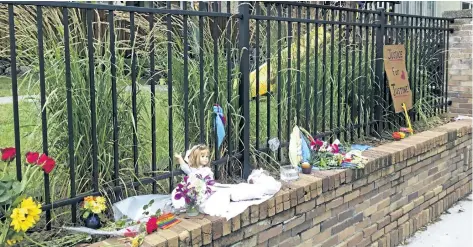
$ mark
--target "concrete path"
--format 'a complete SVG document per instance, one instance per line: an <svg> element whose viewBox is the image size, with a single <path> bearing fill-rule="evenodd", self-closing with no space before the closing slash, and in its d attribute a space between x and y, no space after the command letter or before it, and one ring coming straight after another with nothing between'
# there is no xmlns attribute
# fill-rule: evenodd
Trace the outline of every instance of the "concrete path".
<svg viewBox="0 0 473 247"><path fill-rule="evenodd" d="M30 95L32 96L26 95L28 96L18 96L18 99L19 101L34 102L39 100L39 96L37 95ZM13 101L13 97L9 96L5 96L7 97L0 97L0 105L5 104L11 104Z"/></svg>
<svg viewBox="0 0 473 247"><path fill-rule="evenodd" d="M469 247L473 246L472 232L473 230L472 224L473 210L472 196L471 194L451 208L446 211L450 213L445 213L440 216L440 220L426 227L423 231L419 231L411 238L406 241L406 244L400 246L413 247Z"/></svg>

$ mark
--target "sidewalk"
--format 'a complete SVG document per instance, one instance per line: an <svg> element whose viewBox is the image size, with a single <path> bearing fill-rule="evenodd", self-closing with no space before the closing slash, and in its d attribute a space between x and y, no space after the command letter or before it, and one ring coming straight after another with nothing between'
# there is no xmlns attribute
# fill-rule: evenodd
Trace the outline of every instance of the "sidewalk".
<svg viewBox="0 0 473 247"><path fill-rule="evenodd" d="M449 212L440 216L440 220L428 226L423 230L418 231L414 236L406 241L406 245L402 245L400 246L413 247L448 247L452 246L461 247L469 247L473 246L472 235L473 230L472 225L473 210L472 195L470 195L451 208L446 211Z"/></svg>

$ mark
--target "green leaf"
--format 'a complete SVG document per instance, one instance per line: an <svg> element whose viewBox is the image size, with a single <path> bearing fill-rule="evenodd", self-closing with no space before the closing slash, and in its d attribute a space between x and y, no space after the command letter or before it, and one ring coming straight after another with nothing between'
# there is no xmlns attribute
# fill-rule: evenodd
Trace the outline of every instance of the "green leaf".
<svg viewBox="0 0 473 247"><path fill-rule="evenodd" d="M158 209L155 214L155 216L160 216L161 214L161 209Z"/></svg>
<svg viewBox="0 0 473 247"><path fill-rule="evenodd" d="M4 194L1 196L0 197L0 203L3 203L8 201L11 200L12 196L12 195L11 191L8 191L8 192Z"/></svg>
<svg viewBox="0 0 473 247"><path fill-rule="evenodd" d="M20 195L22 196L18 196L14 201L12 204L12 206L16 207L19 203L20 204L21 201L26 198L26 195Z"/></svg>
<svg viewBox="0 0 473 247"><path fill-rule="evenodd" d="M154 199L150 200L151 201L147 204L150 205L154 204L154 201L155 203Z"/></svg>
<svg viewBox="0 0 473 247"><path fill-rule="evenodd" d="M15 195L20 194L24 189L22 185L22 183L18 182L16 182L12 184L12 191L13 191Z"/></svg>
<svg viewBox="0 0 473 247"><path fill-rule="evenodd" d="M147 210L149 206L150 205L144 205L143 208L143 210Z"/></svg>
<svg viewBox="0 0 473 247"><path fill-rule="evenodd" d="M84 220L85 219L89 217L90 213L89 211L85 211L83 215Z"/></svg>

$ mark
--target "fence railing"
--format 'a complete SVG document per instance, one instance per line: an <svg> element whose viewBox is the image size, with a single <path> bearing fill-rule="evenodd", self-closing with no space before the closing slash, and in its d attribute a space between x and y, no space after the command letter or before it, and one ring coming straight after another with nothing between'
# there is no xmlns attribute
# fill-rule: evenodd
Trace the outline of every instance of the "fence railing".
<svg viewBox="0 0 473 247"><path fill-rule="evenodd" d="M23 150L40 149L58 159L58 172L50 177L44 173L44 188L37 188L47 214L47 222L51 222L51 210L70 205L72 223L76 222L77 205L85 196L103 194L115 201L131 194L148 193L170 193L175 177L182 174L173 161L173 153L188 150L195 143L207 143L213 150L213 166L217 178L246 177L256 165L275 166L286 161L284 154L294 125L302 126L315 136L329 140L336 138L349 142L366 135L380 135L384 130L405 124L401 116L394 113L382 61L384 44L404 44L406 49L406 64L415 107L409 112L414 120L446 112L448 39L450 19L386 13L382 10L361 10L303 3L240 3L238 14L190 10L187 2L182 10L161 9L65 2L0 2L1 33L8 32L9 36L0 39L9 41L9 47L2 47L0 56L10 56L11 69L23 64L32 68L20 77L15 69L11 70L14 143L18 154ZM22 118L22 112L32 104L19 101L18 90L22 87L34 88L38 88L40 112ZM217 147L212 108L215 103L223 108L226 118L226 137L221 147ZM268 140L277 137L281 144L276 150L269 149ZM34 116L39 116L38 129L25 128ZM22 178L22 159L16 159L16 177Z"/></svg>

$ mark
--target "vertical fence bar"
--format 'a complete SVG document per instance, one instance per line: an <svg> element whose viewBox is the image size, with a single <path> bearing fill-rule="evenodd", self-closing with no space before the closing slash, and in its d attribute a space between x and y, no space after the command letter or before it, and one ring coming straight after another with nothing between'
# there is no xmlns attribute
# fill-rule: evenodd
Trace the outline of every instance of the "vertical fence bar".
<svg viewBox="0 0 473 247"><path fill-rule="evenodd" d="M277 24L277 57L278 55L277 62L277 84L278 82L277 91L278 89L277 96L277 109L278 113L277 126L277 132L278 140L282 141L282 111L281 107L282 97L282 75L281 77L282 61L281 53L282 47L282 24L280 19L278 19ZM277 11L278 17L282 17L282 4L278 3L277 6ZM282 157L281 148L279 145L278 149L278 153L277 156L280 160Z"/></svg>
<svg viewBox="0 0 473 247"><path fill-rule="evenodd" d="M375 86L375 91L374 96L375 94L374 111L374 120L376 121L375 128L377 135L380 135L383 128L384 127L382 122L383 120L381 109L381 105L382 99L380 96L382 91L381 90L382 86L384 86L384 79L383 56L383 48L385 28L385 15L384 10L379 10L378 15L378 22L380 25L377 30L376 35L376 52L375 83L374 88Z"/></svg>
<svg viewBox="0 0 473 247"><path fill-rule="evenodd" d="M318 56L319 54L319 24L317 21L316 25L315 40L315 53L314 57L315 61L315 67L314 88L314 103L313 107L314 111L314 126L313 131L314 135L317 134L318 120L318 85L319 79L318 74L319 68L318 70L319 60ZM319 21L319 9L315 7L315 19Z"/></svg>
<svg viewBox="0 0 473 247"><path fill-rule="evenodd" d="M335 35L334 31L335 25L331 23L331 33L330 50L331 48L330 55L331 59L330 60L330 108L329 121L330 121L329 125L330 131L334 130L333 122L334 96L334 45L335 41L334 37ZM335 12L332 8L330 13L332 22L335 22ZM329 140L333 140L333 136Z"/></svg>
<svg viewBox="0 0 473 247"><path fill-rule="evenodd" d="M137 120L138 122L137 109L137 87L136 68L135 33L135 21L134 12L130 12L130 43L132 48L131 53L131 60L132 58L131 67L131 72L132 94L132 114L134 123L133 132L133 161L135 177L134 181L136 182L139 173L138 158L138 125Z"/></svg>
<svg viewBox="0 0 473 247"><path fill-rule="evenodd" d="M338 21L339 19L338 32L338 63L337 84L337 127L339 132L337 134L337 138L341 139L341 104L342 82L341 78L342 70L341 63L342 65L342 45L341 47L342 41L342 17L343 13L341 9L338 12L339 16Z"/></svg>
<svg viewBox="0 0 473 247"><path fill-rule="evenodd" d="M156 95L155 86L156 82L155 77L155 50L154 27L154 14L150 13L148 17L150 31L151 33L149 53L150 65L150 71L151 79L150 77L151 91L151 135L152 141L151 145L152 149L152 159L151 163L152 177L156 176L157 165L156 154L156 106L155 101ZM187 118L185 118L185 138L187 146L188 144L188 132L187 134L188 127ZM184 59L184 84L186 85L187 78L186 73L186 67L187 59ZM155 195L157 192L157 183L153 180L152 186L152 190ZM184 21L184 33L186 34L186 21ZM186 56L186 47L185 46L184 51ZM187 35L184 35L186 39ZM185 149L187 150L188 145ZM185 115L187 112L185 110ZM186 92L186 88L184 91Z"/></svg>
<svg viewBox="0 0 473 247"><path fill-rule="evenodd" d="M361 74L362 72L362 58L363 42L362 44L363 38L363 30L362 25L359 26L360 38L358 50L358 94L357 99L358 97L357 112L358 113L357 120L358 125L357 129L358 137L359 139L361 136L361 129L362 129L361 125L362 123L361 119L361 115L362 85L362 78L365 76ZM362 24L363 20L363 13L359 12L359 24Z"/></svg>
<svg viewBox="0 0 473 247"><path fill-rule="evenodd" d="M374 38L378 36L375 26L371 27L371 68L370 79L371 89L370 94L371 92L370 101L370 121L374 123L375 117L375 93L381 91L376 91L375 89L376 85L375 80L376 82L376 73L375 75L376 70L375 65L377 60L375 58L375 46L376 48L375 41L377 40ZM376 19L378 14L373 13L372 16L372 22L376 24ZM376 125L372 124L370 126L370 133L374 133L373 130Z"/></svg>
<svg viewBox="0 0 473 247"><path fill-rule="evenodd" d="M219 104L220 97L219 96L219 76L218 49L218 45L219 35L218 31L217 18L213 16L212 20L213 52L213 66L214 88L214 100L215 104ZM215 158L216 160L220 158L220 154L218 144L217 127L216 122L216 118L214 118L214 132L215 144L214 148L215 152ZM214 166L215 176L216 180L220 174L219 169L220 166L216 165ZM213 10L214 12L218 11L218 2L213 2Z"/></svg>
<svg viewBox="0 0 473 247"><path fill-rule="evenodd" d="M255 146L256 150L260 150L260 144L259 146L260 140L259 136L260 132L260 40L260 24L259 19L255 20L256 27L255 40L255 46L256 52L255 56L256 72L256 92L255 96L256 104L256 112L255 117L256 121L255 125L256 135L256 144ZM255 6L256 14L256 15L260 15L260 5L257 1ZM269 78L267 78L266 85L267 88L269 85Z"/></svg>
<svg viewBox="0 0 473 247"><path fill-rule="evenodd" d="M168 168L171 173L171 177L169 179L169 187L171 192L173 188L173 147L173 104L172 97L173 85L172 87L173 82L172 53L172 17L169 13L166 17L167 27L167 55L168 69L167 74L168 78L167 83L168 81L168 126L169 130L168 135L169 151L168 149L169 164L169 168ZM167 9L171 9L171 3L169 0L167 3ZM201 105L201 109L204 107Z"/></svg>
<svg viewBox="0 0 473 247"><path fill-rule="evenodd" d="M44 56L43 33L43 14L41 6L37 6L37 17L36 24L37 22L38 40L38 49L39 69L40 91L41 118L42 126L42 148L44 154L48 155L48 145L47 122L47 110L45 106L46 102L46 96L45 73ZM50 190L50 186L49 175L45 172L44 174L45 204L51 204ZM46 214L47 230L51 230L51 211L46 209Z"/></svg>
<svg viewBox="0 0 473 247"><path fill-rule="evenodd" d="M306 65L306 69L305 74L306 72L305 83L306 86L305 91L305 107L304 105L305 113L305 128L307 128L310 132L310 113L309 108L310 110L309 104L310 106L310 82L309 84L310 76L310 62L309 58L310 44L310 26L308 22L306 24L306 41L305 48L306 54L305 52L306 62L305 60ZM310 9L308 6L306 9L306 18L310 20Z"/></svg>
<svg viewBox="0 0 473 247"><path fill-rule="evenodd" d="M10 46L11 62L10 66L11 70L12 88L13 107L14 129L16 155L21 153L20 144L20 132L19 123L18 100L18 90L17 73L16 66L17 68L16 59L17 54L16 51L15 26L14 21L14 9L13 4L8 4L9 26ZM17 155L16 161L16 176L18 181L22 181L22 159Z"/></svg>
<svg viewBox="0 0 473 247"><path fill-rule="evenodd" d="M369 126L368 124L369 120L368 103L369 93L373 91L368 90L368 86L369 82L368 77L368 66L369 62L368 58L369 38L369 28L367 25L365 28L365 36L366 34L365 43L364 70L363 89L364 87L363 94L363 122L365 125L364 135L368 135L369 131ZM370 14L365 12L364 21L366 24L370 24Z"/></svg>
<svg viewBox="0 0 473 247"><path fill-rule="evenodd" d="M436 98L435 103L435 107L436 113L437 115L441 113L440 109L441 99L442 95L441 97L440 85L442 80L441 79L441 61L442 63L441 56L441 45L440 45L442 37L440 36L442 25L442 21L440 20L436 20L436 28L435 32L436 36L436 43L437 51L436 49L437 57L437 65L435 66L436 74L437 74L436 79L437 77L435 88L435 94Z"/></svg>
<svg viewBox="0 0 473 247"><path fill-rule="evenodd" d="M415 36L414 29L414 18L410 17L408 17L407 22L408 26L410 20L410 26L413 27L408 29L408 38L406 39L409 43L409 57L408 61L406 57L406 60L409 62L408 67L408 76L410 84L411 91L414 93L415 89L414 86L414 82L412 78L413 72L413 61L416 55L413 50L414 48L414 34ZM415 112L411 110L410 112L409 110L409 116L412 121L413 119L413 112ZM415 102L414 99L413 97L413 102Z"/></svg>
<svg viewBox="0 0 473 247"><path fill-rule="evenodd" d="M239 102L243 112L243 121L240 121L243 126L239 126L243 129L243 135L242 140L240 143L240 148L243 152L243 177L246 179L249 175L251 171L249 150L250 140L250 126L249 89L249 54L248 50L250 46L249 43L249 15L250 15L248 2L242 2L239 6L239 12L242 16L239 20L239 49L241 53L240 65L240 69Z"/></svg>
<svg viewBox="0 0 473 247"><path fill-rule="evenodd" d="M114 175L113 174L114 181L114 185L117 186L119 185L119 166L118 133L118 117L117 102L116 67L116 57L115 42L114 19L114 12L109 10L108 16L110 36L110 64L111 62L110 68L111 72L112 102L112 107L113 129L113 145L114 153L113 151ZM119 193L117 191L116 196L118 197Z"/></svg>
<svg viewBox="0 0 473 247"><path fill-rule="evenodd" d="M99 192L98 168L97 145L96 116L95 88L95 80L94 76L95 74L94 67L95 69L94 60L93 33L92 14L93 14L92 9L87 9L86 13L87 31L87 39L89 71L89 87L90 99L91 121L92 155L93 171L93 188L95 192Z"/></svg>
<svg viewBox="0 0 473 247"><path fill-rule="evenodd" d="M350 27L347 23L346 25L345 32L345 87L344 108L344 141L348 140L348 101L349 81L349 56L350 42L349 38L350 34ZM350 22L350 12L346 10L347 22Z"/></svg>
<svg viewBox="0 0 473 247"><path fill-rule="evenodd" d="M449 62L449 40L450 32L452 31L447 30L446 35L446 50L445 63L446 67L445 72L446 76L445 77L445 100L446 104L444 105L445 109L444 107L445 112L447 112L448 98L448 80L449 76L448 72ZM451 22L447 22L447 29L450 29L450 23L453 23L453 19Z"/></svg>
<svg viewBox="0 0 473 247"><path fill-rule="evenodd" d="M233 154L233 142L231 138L232 136L232 118L233 110L231 106L232 96L232 90L230 90L232 87L232 64L231 57L232 59L231 42L232 20L230 17L227 22L226 32L225 36L226 41L225 46L226 44L226 49L227 71L227 123L228 142L227 140L228 146L228 154L231 155ZM231 9L230 2L229 0L227 3L227 13L230 13Z"/></svg>
<svg viewBox="0 0 473 247"><path fill-rule="evenodd" d="M204 98L205 94L204 89L204 47L203 33L199 33L199 83L200 81L199 88L199 117L200 143L204 143L205 141L204 130ZM203 16L198 16L199 20L198 27L199 25L199 30L204 30L204 27ZM199 4L199 11L203 11L204 9L204 2L200 1Z"/></svg>
<svg viewBox="0 0 473 247"><path fill-rule="evenodd" d="M420 28L419 49L420 56L419 59L419 75L418 79L419 87L418 85L419 93L419 98L420 102L419 107L423 112L424 108L422 102L424 98L425 95L424 90L423 78L424 62L425 57L424 54L425 48L423 44L424 44L424 35L425 31L423 28L425 24L425 19L421 18ZM420 117L420 113L419 111L417 115L419 119Z"/></svg>
<svg viewBox="0 0 473 247"><path fill-rule="evenodd" d="M287 131L286 136L287 134L287 139L289 142L290 138L291 128L291 111L292 113L291 104L292 98L291 89L292 77L291 73L292 57L292 22L288 20L288 37L287 41L288 43L287 47L288 51L287 66L287 79L288 77L287 86L287 125L286 127ZM291 18L292 14L292 5L287 5L288 11L288 18Z"/></svg>
<svg viewBox="0 0 473 247"><path fill-rule="evenodd" d="M188 15L183 15L183 27L184 57L183 71L184 75L184 132L184 150L189 150L189 68L188 70L189 57L188 26ZM187 10L187 2L184 2L184 10Z"/></svg>
<svg viewBox="0 0 473 247"><path fill-rule="evenodd" d="M357 26L354 24L352 28L352 42L353 46L351 50L352 59L351 70L351 87L350 114L351 118L350 127L350 136L351 142L354 142L355 128L354 129L355 123L355 111L356 107L355 92L355 80L357 80L356 75L356 32ZM353 22L356 23L356 12L354 11L352 12L353 16Z"/></svg>
<svg viewBox="0 0 473 247"><path fill-rule="evenodd" d="M297 62L296 85L296 124L300 126L300 119L301 99L301 48L301 22L297 20ZM298 6L297 18L300 19L302 14L301 15L302 7Z"/></svg>
<svg viewBox="0 0 473 247"><path fill-rule="evenodd" d="M327 85L326 78L326 73L327 75L326 66L326 45L327 47L326 38L326 34L327 30L326 28L326 24L324 21L323 26L323 45L322 50L323 48L322 65L322 74L323 72L322 79L323 83L322 84L322 122L321 131L325 133L326 117L326 104L325 106L326 100L326 83ZM323 10L323 20L325 21L327 16L326 15L327 11Z"/></svg>
<svg viewBox="0 0 473 247"><path fill-rule="evenodd" d="M440 69L441 73L440 80L440 100L439 113L444 113L443 107L447 102L444 101L444 95L445 69L445 65L446 67L445 60L445 29L444 31L445 25L445 20L440 20L440 29L442 30L440 36Z"/></svg>
<svg viewBox="0 0 473 247"><path fill-rule="evenodd" d="M266 88L267 90L266 95L267 99L267 110L266 108L267 114L267 125L266 123L267 129L267 138L266 143L269 145L268 143L271 136L271 86L271 79L270 81L271 75L271 35L270 31L271 29L270 24L270 20L267 20L266 25L266 30L267 38L266 36L267 45L266 43L267 48L266 53L267 74L266 79L267 77L267 84ZM266 7L267 16L271 16L270 6L269 3ZM269 156L267 156L267 161L269 162L270 161Z"/></svg>
<svg viewBox="0 0 473 247"><path fill-rule="evenodd" d="M116 52L115 43L114 16L114 11L109 11L108 17L109 21L110 37L110 64L112 95L112 106L113 128L113 156L114 172L113 176L114 180L114 185L117 186L119 185L119 145L118 141L119 133L118 113L117 100L116 67ZM120 196L120 192L118 190L115 194L118 199Z"/></svg>
<svg viewBox="0 0 473 247"><path fill-rule="evenodd" d="M414 77L413 84L413 101L416 105L417 102L418 96L418 85L419 85L417 80L418 68L418 61L419 57L418 48L418 41L419 33L418 29L414 29L415 34L414 49L414 60L413 79ZM415 19L415 26L416 28L420 24L419 19L417 16ZM417 119L418 113L417 108L416 110L412 120L414 121Z"/></svg>
<svg viewBox="0 0 473 247"><path fill-rule="evenodd" d="M69 21L68 8L62 8L63 15L63 19L64 37L64 47L65 69L66 94L67 108L68 134L68 147L69 165L70 187L70 198L74 198L76 196L75 173L74 145L74 134L72 109L72 90L71 73L70 52ZM77 217L76 213L77 211L75 202L74 204L71 204L71 221L74 225L76 223Z"/></svg>

